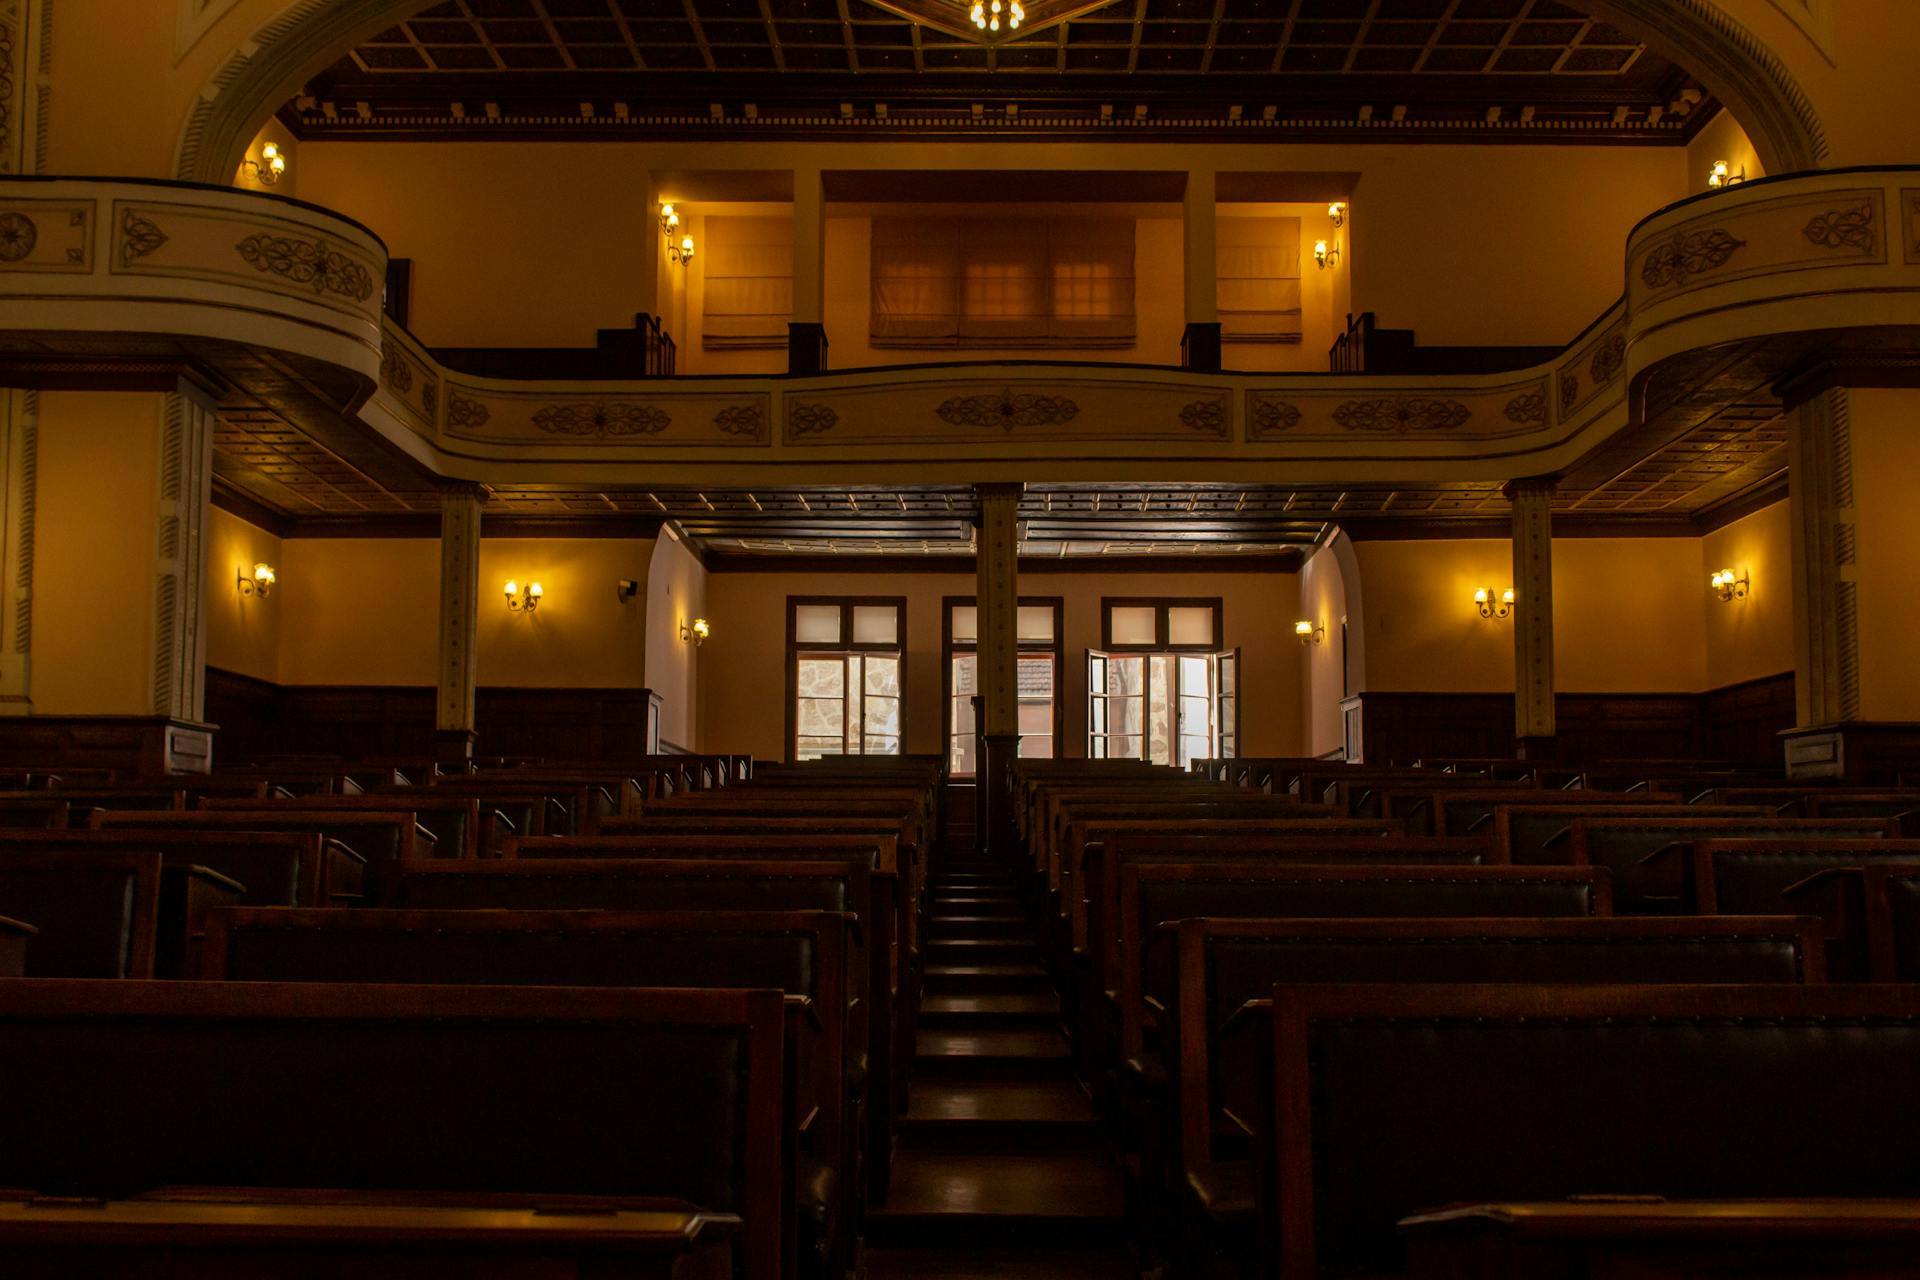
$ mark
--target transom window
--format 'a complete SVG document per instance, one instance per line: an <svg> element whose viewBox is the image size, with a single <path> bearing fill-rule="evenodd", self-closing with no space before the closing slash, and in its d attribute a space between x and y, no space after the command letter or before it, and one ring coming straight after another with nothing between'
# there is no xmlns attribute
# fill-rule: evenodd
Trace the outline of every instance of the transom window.
<svg viewBox="0 0 1920 1280"><path fill-rule="evenodd" d="M1062 599L1058 597L1020 597L1016 619L1019 755L1024 758L1051 758L1057 754L1056 737L1060 716L1060 671L1063 655ZM942 604L946 620L945 719L950 775L971 777L977 773L978 749L977 724L973 700L978 692L978 612L975 597L946 597Z"/></svg>
<svg viewBox="0 0 1920 1280"><path fill-rule="evenodd" d="M897 597L788 597L788 736L794 761L846 754L901 755L903 734L903 674L905 642L905 600Z"/></svg>
<svg viewBox="0 0 1920 1280"><path fill-rule="evenodd" d="M1219 599L1109 599L1102 600L1103 649L1088 650L1088 757L1142 759L1186 769L1195 760L1237 753L1239 650L1222 648L1222 608Z"/></svg>

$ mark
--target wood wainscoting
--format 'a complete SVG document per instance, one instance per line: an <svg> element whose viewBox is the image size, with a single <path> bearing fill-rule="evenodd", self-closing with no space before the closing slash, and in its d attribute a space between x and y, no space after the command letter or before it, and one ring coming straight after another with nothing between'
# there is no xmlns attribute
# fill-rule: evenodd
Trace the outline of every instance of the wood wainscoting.
<svg viewBox="0 0 1920 1280"><path fill-rule="evenodd" d="M354 759L411 758L434 753L435 690L411 686L283 686L211 667L207 673L206 719L217 727L218 759L228 762L287 755L315 755ZM482 686L475 692L478 754L578 761L632 759L657 752L660 697L646 688L535 688Z"/></svg>
<svg viewBox="0 0 1920 1280"><path fill-rule="evenodd" d="M1776 769L1782 762L1780 733L1795 726L1794 676L1789 672L1697 694L1563 693L1556 696L1558 757L1570 762L1698 758ZM1501 758L1515 755L1513 698L1508 694L1366 692L1345 701L1350 757L1371 764L1409 764L1424 758Z"/></svg>

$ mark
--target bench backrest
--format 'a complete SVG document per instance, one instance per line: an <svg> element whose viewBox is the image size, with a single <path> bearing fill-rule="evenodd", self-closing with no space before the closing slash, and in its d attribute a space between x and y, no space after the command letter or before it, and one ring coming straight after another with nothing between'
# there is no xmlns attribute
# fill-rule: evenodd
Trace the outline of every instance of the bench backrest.
<svg viewBox="0 0 1920 1280"><path fill-rule="evenodd" d="M198 803L198 810L273 812L297 809L308 812L347 813L403 809L413 813L418 824L434 837L432 855L445 858L480 857L481 804L477 798L449 795L436 796L429 790L369 795L328 797L263 802L226 798L205 798Z"/></svg>
<svg viewBox="0 0 1920 1280"><path fill-rule="evenodd" d="M778 1275L781 1175L783 999L778 991L235 983L55 983L27 980L0 986L0 1116L0 1184L49 1194L124 1198L160 1186L290 1187L576 1196L670 1197L746 1219L749 1276Z"/></svg>
<svg viewBox="0 0 1920 1280"><path fill-rule="evenodd" d="M1893 1196L1920 1194L1920 1103L1892 1083L1920 1076L1920 988L1892 986L1429 986L1343 985L1275 987L1271 1011L1274 1078L1271 1126L1282 1277L1399 1270L1402 1260L1393 1224L1415 1210L1453 1202L1614 1194L1694 1198Z"/></svg>
<svg viewBox="0 0 1920 1280"><path fill-rule="evenodd" d="M169 813L96 812L93 819L95 829L148 830L175 833L185 830L238 830L316 832L346 846L370 864L419 856L433 842L420 840L421 831L412 812L399 810L366 811L348 810L335 812L302 810L246 811L201 810Z"/></svg>
<svg viewBox="0 0 1920 1280"><path fill-rule="evenodd" d="M65 978L152 978L154 970L161 887L161 854L148 850L49 851L0 847L0 913L33 925L39 930L28 955L25 972L32 977Z"/></svg>
<svg viewBox="0 0 1920 1280"><path fill-rule="evenodd" d="M1614 873L1617 909L1624 914L1677 913L1684 910L1682 898L1687 851L1699 840L1744 838L1821 839L1865 839L1897 836L1896 819L1832 819L1826 820L1583 816L1571 823L1571 848L1574 864L1604 866Z"/></svg>
<svg viewBox="0 0 1920 1280"><path fill-rule="evenodd" d="M1650 796L1643 793L1581 793L1563 793L1556 804L1495 805L1492 831L1496 859L1516 865L1572 865L1571 824L1578 817L1658 817L1676 815L1679 796ZM1691 817L1739 817L1762 818L1773 816L1764 805L1687 807L1683 815Z"/></svg>
<svg viewBox="0 0 1920 1280"><path fill-rule="evenodd" d="M0 978L19 978L25 975L25 954L28 940L38 932L35 927L22 921L0 916Z"/></svg>
<svg viewBox="0 0 1920 1280"><path fill-rule="evenodd" d="M322 837L318 833L207 831L140 832L119 830L0 831L0 850L31 849L49 852L83 852L96 849L158 850L167 865L195 864L209 868L243 885L243 906L327 906L333 887Z"/></svg>
<svg viewBox="0 0 1920 1280"><path fill-rule="evenodd" d="M1782 893L1810 876L1825 869L1884 863L1920 862L1920 841L1897 839L1851 840L1712 839L1695 842L1686 863L1687 880L1682 900L1699 914L1754 915L1791 909Z"/></svg>

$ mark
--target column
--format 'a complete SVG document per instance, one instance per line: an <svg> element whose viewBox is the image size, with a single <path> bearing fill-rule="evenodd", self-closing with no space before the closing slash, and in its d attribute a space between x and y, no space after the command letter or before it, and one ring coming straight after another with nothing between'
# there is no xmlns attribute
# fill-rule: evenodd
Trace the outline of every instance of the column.
<svg viewBox="0 0 1920 1280"><path fill-rule="evenodd" d="M1832 388L1816 395L1788 413L1792 595L1797 726L1836 725L1858 714L1857 658L1842 661L1842 634L1853 640L1856 620L1855 582L1842 580L1852 576L1854 555L1852 472L1847 391Z"/></svg>
<svg viewBox="0 0 1920 1280"><path fill-rule="evenodd" d="M205 527L211 494L211 461L214 415L208 407L186 393L176 392L165 396L155 528L156 579L152 714L174 720L196 722L204 717L206 586Z"/></svg>
<svg viewBox="0 0 1920 1280"><path fill-rule="evenodd" d="M1515 653L1515 736L1519 756L1528 759L1552 759L1556 732L1554 654L1551 514L1552 480L1535 478L1511 482L1506 489L1512 505L1512 550L1515 603L1513 614Z"/></svg>
<svg viewBox="0 0 1920 1280"><path fill-rule="evenodd" d="M1007 849L1013 836L1010 769L1019 745L1017 667L1018 545L1017 508L1024 486L1018 482L975 485L980 511L977 551L977 686L980 697L975 720L979 746L977 782L980 806L980 838L985 848L996 851Z"/></svg>
<svg viewBox="0 0 1920 1280"><path fill-rule="evenodd" d="M795 169L793 173L793 215L792 312L789 328L789 374L819 373L827 370L827 337L824 324L824 196L820 169Z"/></svg>
<svg viewBox="0 0 1920 1280"><path fill-rule="evenodd" d="M435 740L437 756L445 761L470 758L475 740L475 694L477 679L477 625L481 523L481 494L471 489L446 493L442 498L440 612Z"/></svg>
<svg viewBox="0 0 1920 1280"><path fill-rule="evenodd" d="M1221 327L1218 314L1216 268L1216 173L1211 170L1193 170L1188 173L1184 204L1183 239L1185 324L1182 343L1182 366L1190 371L1217 373L1221 370Z"/></svg>
<svg viewBox="0 0 1920 1280"><path fill-rule="evenodd" d="M31 714L31 666L34 512L35 507L39 392L29 390L0 390L0 465L4 465L4 480L0 484L0 716Z"/></svg>

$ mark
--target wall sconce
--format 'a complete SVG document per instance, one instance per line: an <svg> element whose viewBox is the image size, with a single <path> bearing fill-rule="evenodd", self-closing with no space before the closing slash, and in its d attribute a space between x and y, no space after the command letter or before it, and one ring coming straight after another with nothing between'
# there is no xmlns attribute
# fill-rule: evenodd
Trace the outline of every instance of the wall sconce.
<svg viewBox="0 0 1920 1280"><path fill-rule="evenodd" d="M1746 178L1744 166L1737 170L1732 169L1726 160L1717 160L1712 163L1706 183L1710 189L1717 189L1744 182Z"/></svg>
<svg viewBox="0 0 1920 1280"><path fill-rule="evenodd" d="M542 585L537 581L528 583L523 594L517 581L509 580L503 585L507 605L510 610L531 613L537 609L544 595Z"/></svg>
<svg viewBox="0 0 1920 1280"><path fill-rule="evenodd" d="M681 219L673 203L663 203L660 207L659 221L667 244L668 256L673 263L683 264L691 261L695 255L695 245L691 235L680 235Z"/></svg>
<svg viewBox="0 0 1920 1280"><path fill-rule="evenodd" d="M238 575L238 585L241 596L255 596L266 599L277 579L276 572L271 565L264 563L256 563L249 574L244 568Z"/></svg>
<svg viewBox="0 0 1920 1280"><path fill-rule="evenodd" d="M1343 226L1347 210L1347 204L1343 200L1329 203L1327 211L1332 226L1337 229Z"/></svg>
<svg viewBox="0 0 1920 1280"><path fill-rule="evenodd" d="M682 237L677 245L669 243L668 252L670 261L676 264L684 265L691 262L695 256L695 242L692 236L688 235Z"/></svg>
<svg viewBox="0 0 1920 1280"><path fill-rule="evenodd" d="M1735 570L1728 568L1713 572L1709 582L1722 602L1747 597L1750 586L1749 576L1745 575L1736 576Z"/></svg>
<svg viewBox="0 0 1920 1280"><path fill-rule="evenodd" d="M690 642L698 647L711 635L711 628L708 620L701 618L694 618L690 624L682 623L680 630L680 636L683 642Z"/></svg>
<svg viewBox="0 0 1920 1280"><path fill-rule="evenodd" d="M1515 605L1515 593L1511 588L1504 590L1496 601L1490 588L1482 587L1475 590L1473 598L1480 614L1484 618L1504 618L1510 615Z"/></svg>
<svg viewBox="0 0 1920 1280"><path fill-rule="evenodd" d="M1294 633L1303 646L1322 643L1325 635L1325 628L1307 620L1299 620L1294 625Z"/></svg>
<svg viewBox="0 0 1920 1280"><path fill-rule="evenodd" d="M1315 240L1313 251L1313 256L1317 266L1321 269L1326 269L1337 264L1340 258L1340 246L1336 243L1330 245L1327 240Z"/></svg>
<svg viewBox="0 0 1920 1280"><path fill-rule="evenodd" d="M275 143L269 142L262 145L260 160L243 159L241 167L252 175L260 184L270 186L276 183L287 169L287 160Z"/></svg>
<svg viewBox="0 0 1920 1280"><path fill-rule="evenodd" d="M616 596L622 603L631 601L637 597L639 586L638 581L623 579L617 581L616 590Z"/></svg>

